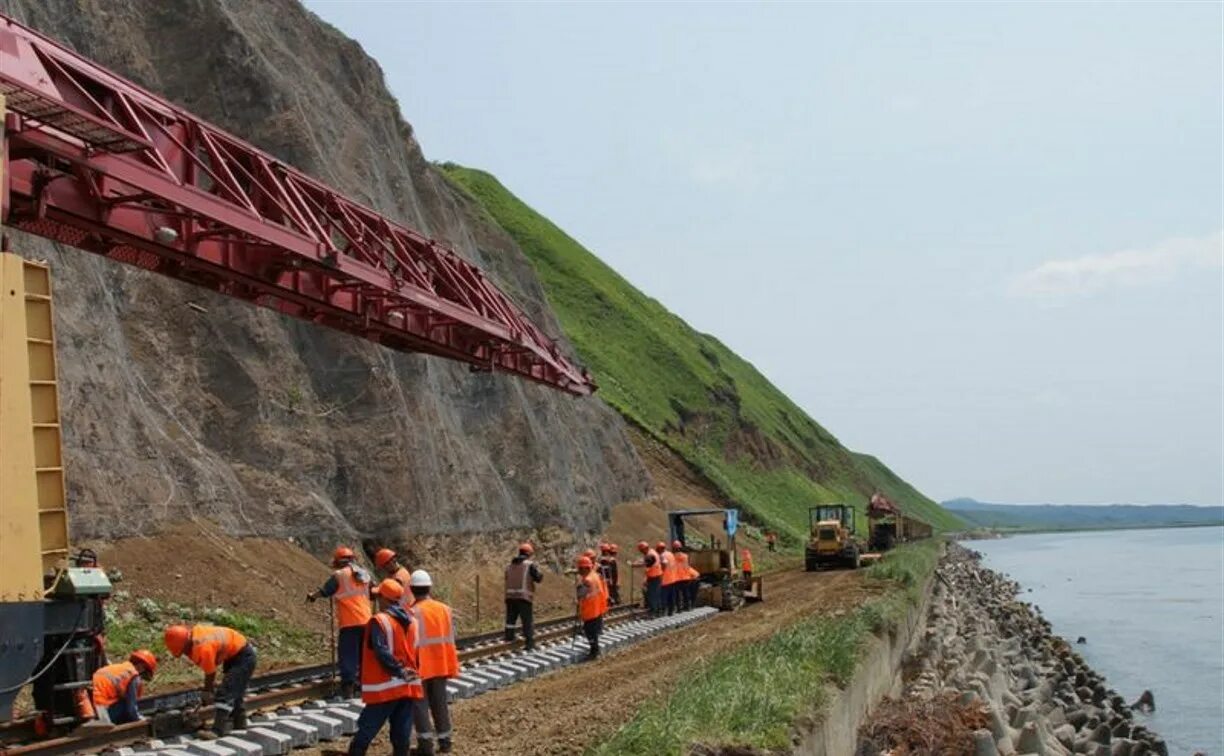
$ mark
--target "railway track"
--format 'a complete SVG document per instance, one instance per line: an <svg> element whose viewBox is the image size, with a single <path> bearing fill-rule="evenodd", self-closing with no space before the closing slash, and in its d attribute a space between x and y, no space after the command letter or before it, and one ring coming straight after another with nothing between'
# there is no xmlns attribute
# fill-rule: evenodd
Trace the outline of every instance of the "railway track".
<svg viewBox="0 0 1224 756"><path fill-rule="evenodd" d="M201 753L177 741L204 722L211 722L212 707L202 706L199 691L191 690L150 696L140 703L145 720L105 729L80 728L66 735L34 741L31 721L13 723L0 732L0 756L82 754L122 749L121 753L178 754ZM292 748L351 733L359 707L350 702L324 703L335 691L334 666L325 664L301 666L252 677L245 704L250 712L272 712L308 702L313 711L289 708L289 713L254 715L251 720L288 733L286 742L275 741L259 750L236 748L212 752L219 754L283 753ZM587 644L577 631L572 617L539 622L536 627L536 651L524 652L522 641L505 642L500 631L457 639L463 673L447 685L453 699L467 698L579 660L587 651ZM697 609L672 618L650 619L638 607L614 607L605 618L605 635L608 647L616 647L717 613L712 609ZM304 731L315 725L314 738Z"/></svg>

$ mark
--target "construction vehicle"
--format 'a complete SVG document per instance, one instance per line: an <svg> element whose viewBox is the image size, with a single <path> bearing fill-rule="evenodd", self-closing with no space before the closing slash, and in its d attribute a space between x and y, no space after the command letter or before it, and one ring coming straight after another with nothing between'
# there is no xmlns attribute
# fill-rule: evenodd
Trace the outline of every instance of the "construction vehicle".
<svg viewBox="0 0 1224 756"><path fill-rule="evenodd" d="M437 242L364 206L175 105L7 17L0 14L0 223L15 229L180 280L401 351L425 353L467 363L474 372L507 372L580 397L594 392L595 382L475 266ZM112 586L92 553L70 550L50 277L46 266L9 253L6 240L0 256L0 623L0 723L9 721L17 693L32 686L35 732L48 736L91 718L90 687L93 672L105 663L103 604Z"/></svg>
<svg viewBox="0 0 1224 756"><path fill-rule="evenodd" d="M699 573L698 601L701 605L714 606L724 611L737 609L745 603L763 600L763 580L758 574L746 579L739 568L736 538L739 522L739 509L705 509L701 510L677 510L668 512L669 542L680 542L691 567ZM722 526L722 535L710 533L703 539L700 533L685 526L700 517L720 517Z"/></svg>
<svg viewBox="0 0 1224 756"><path fill-rule="evenodd" d="M889 550L899 543L930 537L932 530L931 526L925 522L905 515L900 507L878 491L870 498L867 509L868 526L868 544L871 551L884 552Z"/></svg>
<svg viewBox="0 0 1224 756"><path fill-rule="evenodd" d="M861 561L862 546L855 536L855 511L853 507L841 503L814 506L809 509L810 537L805 549L805 571L814 571L826 567L859 568Z"/></svg>

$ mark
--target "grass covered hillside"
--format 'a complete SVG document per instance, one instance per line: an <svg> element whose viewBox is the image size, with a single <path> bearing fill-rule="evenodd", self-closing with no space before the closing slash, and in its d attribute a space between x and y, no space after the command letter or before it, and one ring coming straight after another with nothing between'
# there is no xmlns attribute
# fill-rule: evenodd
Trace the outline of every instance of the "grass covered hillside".
<svg viewBox="0 0 1224 756"><path fill-rule="evenodd" d="M544 217L523 203L489 174L448 163L440 167L452 181L473 197L517 242L534 265L567 335L600 384L599 396L643 430L678 453L733 502L765 524L796 540L805 537L809 504L845 501L862 507L876 489L938 527L955 527L958 520L891 472L875 458L849 451L747 362L711 336L697 332L655 300L648 297Z"/></svg>

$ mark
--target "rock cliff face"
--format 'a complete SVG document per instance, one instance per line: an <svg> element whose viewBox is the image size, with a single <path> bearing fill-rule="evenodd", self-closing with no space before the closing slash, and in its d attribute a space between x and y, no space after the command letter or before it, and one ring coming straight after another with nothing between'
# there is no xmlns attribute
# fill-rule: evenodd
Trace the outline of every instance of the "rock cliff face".
<svg viewBox="0 0 1224 756"><path fill-rule="evenodd" d="M76 537L108 538L149 533L181 519L209 518L231 533L296 537L321 550L337 538L493 531L554 526L580 531L598 528L613 504L646 496L652 484L617 415L596 398L578 399L506 376L472 374L463 366L417 355L405 355L35 238L13 233L12 249L53 264L72 530ZM3 11L404 223L447 242L486 270L550 334L562 333L531 268L513 241L431 167L388 91L379 67L354 43L291 0L0 0Z"/></svg>

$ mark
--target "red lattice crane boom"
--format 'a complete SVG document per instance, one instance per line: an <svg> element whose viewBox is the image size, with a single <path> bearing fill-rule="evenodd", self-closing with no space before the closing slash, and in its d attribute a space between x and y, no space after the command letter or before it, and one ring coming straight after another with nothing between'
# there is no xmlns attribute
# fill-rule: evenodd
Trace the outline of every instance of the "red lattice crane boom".
<svg viewBox="0 0 1224 756"><path fill-rule="evenodd" d="M235 137L0 14L0 92L6 99L2 177L4 224L365 338L396 350L421 352L467 362L476 370L509 372L581 396L596 390L592 377L561 354L559 347L473 265L436 242L369 209Z"/></svg>

